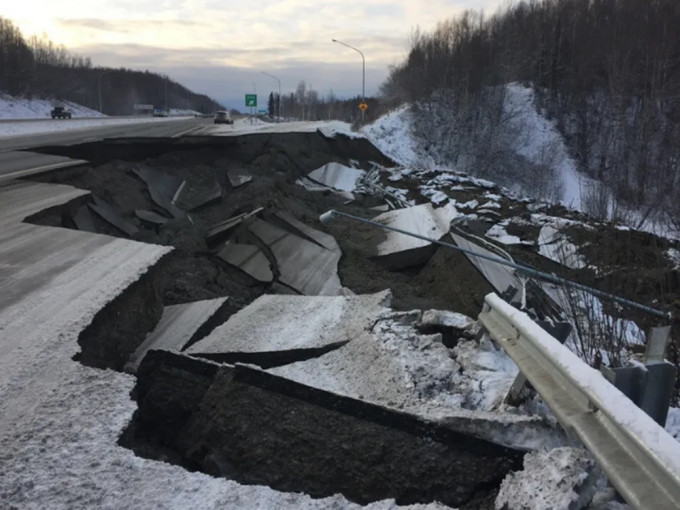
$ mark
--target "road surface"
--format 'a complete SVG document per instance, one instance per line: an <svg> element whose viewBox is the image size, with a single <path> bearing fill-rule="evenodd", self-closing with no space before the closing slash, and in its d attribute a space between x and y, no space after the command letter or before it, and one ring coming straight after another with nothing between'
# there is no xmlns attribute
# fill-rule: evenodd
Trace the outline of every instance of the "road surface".
<svg viewBox="0 0 680 510"><path fill-rule="evenodd" d="M31 152L30 148L55 145L69 145L100 140L107 138L136 137L177 137L212 125L211 119L193 118L185 118L165 119L155 122L143 118L144 122L106 125L95 125L91 127L36 134L37 133L7 137L0 137L0 181L5 181L60 168L87 163L82 160Z"/></svg>
<svg viewBox="0 0 680 510"><path fill-rule="evenodd" d="M135 137L175 137L190 132L196 128L213 124L211 119L181 117L177 119L167 118L152 123L145 119L143 123L130 123L89 127L85 128L45 133L14 136L0 138L0 152L15 150L21 150L44 146L57 145L69 145L100 140L106 138ZM54 122L69 122L68 120Z"/></svg>

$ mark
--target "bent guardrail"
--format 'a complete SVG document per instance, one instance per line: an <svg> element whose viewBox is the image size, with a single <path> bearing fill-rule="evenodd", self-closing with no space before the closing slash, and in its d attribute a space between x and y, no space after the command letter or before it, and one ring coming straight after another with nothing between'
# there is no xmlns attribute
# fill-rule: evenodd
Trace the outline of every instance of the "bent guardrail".
<svg viewBox="0 0 680 510"><path fill-rule="evenodd" d="M629 504L638 509L677 509L680 504L680 443L606 380L598 371L590 367L536 324L524 313L513 307L493 293L485 297L485 306L478 318L493 339L501 345L548 405L566 431L580 440L592 454L612 483Z"/></svg>

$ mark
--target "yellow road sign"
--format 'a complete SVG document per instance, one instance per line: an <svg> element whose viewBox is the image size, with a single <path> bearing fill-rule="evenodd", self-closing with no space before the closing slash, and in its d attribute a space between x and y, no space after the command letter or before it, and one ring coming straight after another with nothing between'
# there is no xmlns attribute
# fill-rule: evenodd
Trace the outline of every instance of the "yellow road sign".
<svg viewBox="0 0 680 510"><path fill-rule="evenodd" d="M363 102L359 104L359 109L363 111L365 111L368 107L367 103L365 102Z"/></svg>

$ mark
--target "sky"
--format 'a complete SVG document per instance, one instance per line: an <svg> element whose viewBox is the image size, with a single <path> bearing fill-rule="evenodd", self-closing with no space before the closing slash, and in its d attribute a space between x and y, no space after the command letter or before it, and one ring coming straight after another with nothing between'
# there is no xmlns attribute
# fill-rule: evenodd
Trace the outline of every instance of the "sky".
<svg viewBox="0 0 680 510"><path fill-rule="evenodd" d="M163 73L194 91L206 94L231 107L244 109L244 94L256 92L262 105L271 91L278 91L278 81L262 72L276 76L280 81L282 94L293 92L301 80L324 97L331 92L342 98L360 96L362 91L362 58L359 52L330 41L336 39L361 50L365 58L365 85L367 98L376 95L381 84L388 75L389 66L400 63L408 53L409 39L416 27L427 32L435 27L436 23L471 9L493 14L503 2L499 0L316 0L261 0L257 2L238 0L54 0L20 0L3 6L1 15L19 27L25 37L46 35L56 44L63 45L72 53L91 57L94 66L119 67Z"/></svg>

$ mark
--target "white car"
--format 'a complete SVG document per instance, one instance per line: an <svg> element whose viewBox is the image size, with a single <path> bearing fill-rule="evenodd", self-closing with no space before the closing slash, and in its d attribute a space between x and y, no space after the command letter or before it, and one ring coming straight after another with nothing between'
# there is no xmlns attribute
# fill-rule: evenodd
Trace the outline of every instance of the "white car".
<svg viewBox="0 0 680 510"><path fill-rule="evenodd" d="M233 124L233 120L229 112L227 111L217 111L215 114L214 119L214 123L217 124Z"/></svg>

